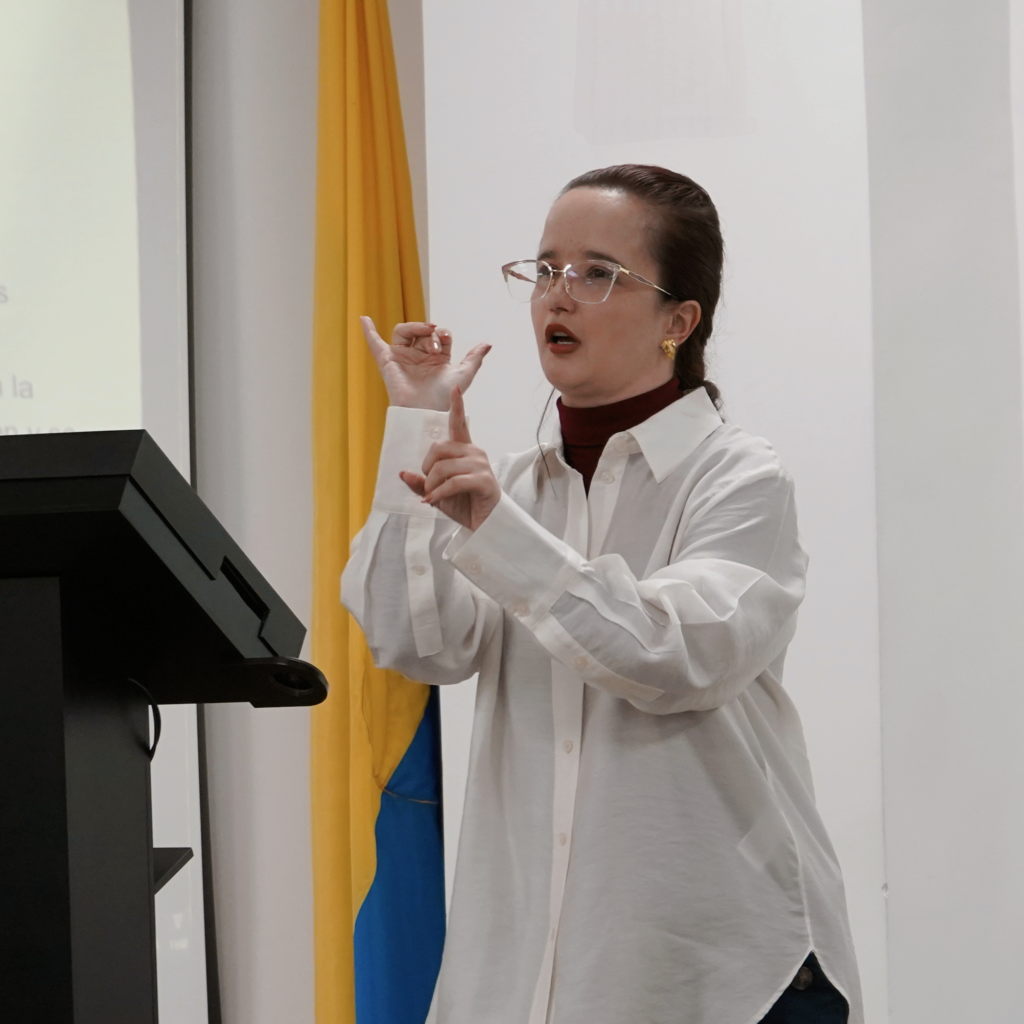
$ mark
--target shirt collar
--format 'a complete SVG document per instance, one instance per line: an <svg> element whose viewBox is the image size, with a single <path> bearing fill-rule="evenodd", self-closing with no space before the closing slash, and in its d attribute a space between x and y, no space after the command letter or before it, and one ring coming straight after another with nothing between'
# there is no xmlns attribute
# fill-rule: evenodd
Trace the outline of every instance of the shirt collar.
<svg viewBox="0 0 1024 1024"><path fill-rule="evenodd" d="M719 412L703 387L699 387L628 431L637 442L657 482L660 483L696 449L722 422Z"/></svg>
<svg viewBox="0 0 1024 1024"><path fill-rule="evenodd" d="M701 386L624 433L633 438L647 462L656 481L660 483L696 449L723 422L717 409L704 388ZM539 491L541 477L544 473L543 458L547 455L549 469L559 466L567 468L561 455L562 441L560 426L556 415L549 430L549 438L541 444L537 455L534 476L535 489Z"/></svg>

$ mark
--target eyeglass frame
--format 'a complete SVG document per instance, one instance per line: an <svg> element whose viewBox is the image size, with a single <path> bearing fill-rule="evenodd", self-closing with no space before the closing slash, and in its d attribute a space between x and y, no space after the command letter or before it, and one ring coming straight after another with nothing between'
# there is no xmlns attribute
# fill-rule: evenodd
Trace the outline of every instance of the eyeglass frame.
<svg viewBox="0 0 1024 1024"><path fill-rule="evenodd" d="M576 301L586 304L600 304L609 298L620 273L661 292L674 301L682 301L662 287L640 275L612 261L604 260L588 260L584 262L603 265L614 269L613 277L603 298L595 301L581 299L570 292L566 282L565 287L566 293ZM568 282L566 276L573 266L571 263L560 269L555 267L546 260L536 259L512 261L502 266L503 277L507 286L510 269L518 264L531 263L548 267L551 272L547 286L543 293L529 300L530 304L544 298L551 289L555 277L561 273L564 281Z"/></svg>

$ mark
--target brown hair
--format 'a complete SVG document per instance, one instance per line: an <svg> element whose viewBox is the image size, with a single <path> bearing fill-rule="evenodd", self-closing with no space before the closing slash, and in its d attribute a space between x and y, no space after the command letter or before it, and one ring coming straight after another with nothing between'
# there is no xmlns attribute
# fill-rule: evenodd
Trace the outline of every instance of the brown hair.
<svg viewBox="0 0 1024 1024"><path fill-rule="evenodd" d="M712 332L714 314L721 292L724 249L717 210L707 192L689 177L658 166L626 164L589 171L573 179L562 190L560 195L577 188L586 187L611 189L635 196L658 212L651 252L659 266L661 286L671 293L675 301L697 300L701 310L700 321L690 336L675 352L675 372L684 391L704 387L717 407L722 403L719 389L705 377L705 348Z"/></svg>

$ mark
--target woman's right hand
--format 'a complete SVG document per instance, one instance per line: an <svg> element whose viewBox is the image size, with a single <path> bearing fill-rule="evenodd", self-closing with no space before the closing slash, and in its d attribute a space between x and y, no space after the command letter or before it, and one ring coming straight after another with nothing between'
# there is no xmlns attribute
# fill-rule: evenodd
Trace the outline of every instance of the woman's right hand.
<svg viewBox="0 0 1024 1024"><path fill-rule="evenodd" d="M487 343L474 346L458 366L451 364L451 332L428 323L402 323L395 327L391 345L386 344L378 333L372 320L362 315L361 322L364 335L384 381L391 404L396 406L449 411L452 389L457 386L463 394L474 378L491 346Z"/></svg>

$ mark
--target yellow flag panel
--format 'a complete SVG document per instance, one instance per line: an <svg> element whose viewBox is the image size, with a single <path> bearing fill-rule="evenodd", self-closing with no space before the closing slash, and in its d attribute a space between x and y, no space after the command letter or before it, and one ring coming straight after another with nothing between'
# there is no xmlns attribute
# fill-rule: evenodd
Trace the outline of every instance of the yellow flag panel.
<svg viewBox="0 0 1024 1024"><path fill-rule="evenodd" d="M312 798L315 911L316 1006L317 1024L354 1023L353 929L357 912L372 883L376 866L374 830L382 789L411 742L427 702L428 687L374 667L360 630L339 602L340 578L352 539L369 513L387 405L385 390L361 333L358 316L371 315L385 338L396 322L425 319L409 174L386 0L321 0L313 400L315 526L312 658L331 682L331 697L312 713Z"/></svg>

